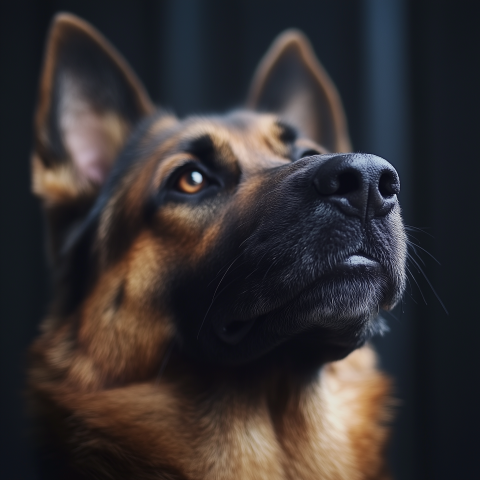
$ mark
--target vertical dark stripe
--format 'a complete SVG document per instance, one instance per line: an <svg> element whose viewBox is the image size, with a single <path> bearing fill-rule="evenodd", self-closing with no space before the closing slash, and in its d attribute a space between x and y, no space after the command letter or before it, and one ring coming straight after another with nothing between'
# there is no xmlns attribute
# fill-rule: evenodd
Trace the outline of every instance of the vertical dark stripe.
<svg viewBox="0 0 480 480"><path fill-rule="evenodd" d="M198 0L169 0L163 11L162 26L159 41L164 52L160 75L165 81L163 105L174 109L178 114L183 115L199 110L203 107L202 103L203 81L204 75L203 66L202 17L202 3Z"/></svg>
<svg viewBox="0 0 480 480"><path fill-rule="evenodd" d="M478 433L480 429L480 407L479 354L480 322L478 295L480 288L480 254L479 190L480 168L478 145L480 98L480 79L479 56L480 35L478 2L455 2L424 0L409 0L410 16L413 99L413 135L414 143L416 219L419 226L429 227L428 246L442 265L428 264L427 273L449 311L446 316L427 285L426 292L428 307L418 305L419 410L417 435L420 439L422 465L421 478L432 478L436 480L480 478L478 455Z"/></svg>
<svg viewBox="0 0 480 480"><path fill-rule="evenodd" d="M385 158L392 163L400 174L402 189L400 200L407 223L410 216L411 194L411 180L409 124L407 43L406 34L406 10L404 0L364 0L364 97L364 122L363 126L364 144L368 151ZM394 314L400 321L386 314L391 330L385 337L375 340L375 344L380 355L382 365L394 378L396 389L396 395L401 401L401 406L397 409L397 413L391 447L391 465L397 479L409 479L414 477L415 466L414 403L414 352L411 347L413 332L413 312L410 303L407 299L405 305L396 308Z"/></svg>
<svg viewBox="0 0 480 480"><path fill-rule="evenodd" d="M7 479L33 479L37 477L33 450L30 443L31 431L27 419L24 397L25 383L26 350L37 330L38 321L42 313L47 281L43 263L44 252L42 230L38 204L30 193L30 159L32 132L32 115L37 89L37 77L42 51L43 37L49 15L48 4L40 8L37 2L20 0L15 2L0 2L0 59L2 71L0 78L0 329L0 477Z"/></svg>

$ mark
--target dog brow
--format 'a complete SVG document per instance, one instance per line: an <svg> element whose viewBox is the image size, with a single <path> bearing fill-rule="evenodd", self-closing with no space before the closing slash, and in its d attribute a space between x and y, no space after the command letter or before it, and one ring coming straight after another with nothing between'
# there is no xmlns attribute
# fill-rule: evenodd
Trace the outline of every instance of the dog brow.
<svg viewBox="0 0 480 480"><path fill-rule="evenodd" d="M218 164L219 162L225 166L231 166L236 164L236 157L232 150L231 146L224 140L216 137L214 133L202 133L183 140L179 145L181 150L185 151L198 158L204 162L212 164Z"/></svg>
<svg viewBox="0 0 480 480"><path fill-rule="evenodd" d="M207 157L212 156L215 152L215 146L213 138L210 134L202 134L202 135L186 140L182 146L185 151L195 156L202 157Z"/></svg>

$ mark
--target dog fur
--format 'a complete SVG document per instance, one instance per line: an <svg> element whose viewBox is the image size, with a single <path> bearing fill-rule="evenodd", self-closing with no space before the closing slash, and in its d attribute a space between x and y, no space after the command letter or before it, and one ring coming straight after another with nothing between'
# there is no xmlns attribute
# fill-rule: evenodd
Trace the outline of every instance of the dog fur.
<svg viewBox="0 0 480 480"><path fill-rule="evenodd" d="M29 386L36 415L42 422L48 478L237 479L388 479L385 455L391 401L389 380L377 370L375 354L365 343L372 334L385 330L377 309L392 309L404 290L405 236L396 197L388 215L363 221L345 215L328 203L317 204L300 196L314 167L325 161L327 153L351 151L343 111L338 94L301 32L287 31L278 38L257 69L245 109L218 116L178 118L154 107L133 71L107 41L89 25L70 14L56 16L48 38L35 121L35 148L32 161L33 189L44 203L55 296L32 349ZM333 280L324 273L360 249L380 262L386 274Z"/></svg>

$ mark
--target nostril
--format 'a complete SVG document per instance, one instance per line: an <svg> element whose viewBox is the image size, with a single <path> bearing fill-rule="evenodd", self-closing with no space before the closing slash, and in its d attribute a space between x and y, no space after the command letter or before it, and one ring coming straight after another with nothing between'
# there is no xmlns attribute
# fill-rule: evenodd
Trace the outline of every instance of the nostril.
<svg viewBox="0 0 480 480"><path fill-rule="evenodd" d="M338 187L335 193L337 195L345 195L360 189L361 185L360 184L360 180L357 175L353 172L348 171L341 173L338 177Z"/></svg>
<svg viewBox="0 0 480 480"><path fill-rule="evenodd" d="M399 193L400 187L398 179L392 172L384 172L380 177L378 185L378 189L383 198L387 198Z"/></svg>
<svg viewBox="0 0 480 480"><path fill-rule="evenodd" d="M343 196L361 189L362 178L359 172L352 171L348 171L338 172L328 175L329 171L324 174L316 177L314 181L315 186L318 192L319 193L324 196Z"/></svg>

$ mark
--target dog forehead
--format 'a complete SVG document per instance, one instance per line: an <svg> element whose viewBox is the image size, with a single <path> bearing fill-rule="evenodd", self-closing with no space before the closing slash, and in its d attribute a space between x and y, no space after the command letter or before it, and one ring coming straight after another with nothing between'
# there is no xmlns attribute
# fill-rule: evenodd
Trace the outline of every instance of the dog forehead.
<svg viewBox="0 0 480 480"><path fill-rule="evenodd" d="M274 167L289 161L288 157L293 129L282 122L276 115L268 114L261 114L249 111L236 111L223 115L201 116L191 116L180 122L172 129L167 137L163 136L162 143L159 147L163 151L162 146L168 145L168 150L175 150L180 151L207 147L214 151L218 161L225 163L237 163L244 172ZM152 130L159 130L160 125L153 124Z"/></svg>

